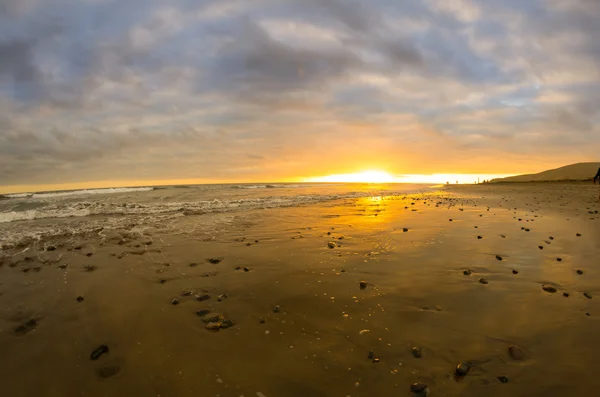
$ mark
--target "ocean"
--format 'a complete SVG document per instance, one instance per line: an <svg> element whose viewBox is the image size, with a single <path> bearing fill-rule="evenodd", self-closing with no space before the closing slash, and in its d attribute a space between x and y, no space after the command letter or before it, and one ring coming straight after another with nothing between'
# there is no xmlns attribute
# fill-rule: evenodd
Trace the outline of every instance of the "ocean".
<svg viewBox="0 0 600 397"><path fill-rule="evenodd" d="M177 228L178 221L186 217L198 217L193 231L209 231L224 227L234 219L238 220L250 211L284 207L306 206L326 202L372 196L391 196L432 191L433 185L413 184L353 184L331 183L297 183L293 184L223 184L180 186L113 188L31 193L4 194L0 200L0 247L5 248L30 244L40 240L56 237L74 237L91 233L100 233L108 231L142 231L148 228L167 228L171 231Z"/></svg>

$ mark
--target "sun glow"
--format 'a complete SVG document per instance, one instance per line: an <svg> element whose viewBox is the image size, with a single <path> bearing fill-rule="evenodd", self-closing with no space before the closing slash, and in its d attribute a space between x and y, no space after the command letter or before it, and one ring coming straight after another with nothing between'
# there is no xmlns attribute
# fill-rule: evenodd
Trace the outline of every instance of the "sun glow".
<svg viewBox="0 0 600 397"><path fill-rule="evenodd" d="M357 173L347 174L338 174L325 176L321 177L311 178L306 181L310 182L336 182L359 183L390 183L399 182L398 178L388 172L372 170Z"/></svg>
<svg viewBox="0 0 600 397"><path fill-rule="evenodd" d="M463 184L471 184L502 177L513 176L510 174L432 174L428 175L422 174L404 174L396 175L383 171L373 170L355 173L343 174L336 174L305 179L304 182L324 182L347 183L401 183L450 184L454 184L458 183Z"/></svg>

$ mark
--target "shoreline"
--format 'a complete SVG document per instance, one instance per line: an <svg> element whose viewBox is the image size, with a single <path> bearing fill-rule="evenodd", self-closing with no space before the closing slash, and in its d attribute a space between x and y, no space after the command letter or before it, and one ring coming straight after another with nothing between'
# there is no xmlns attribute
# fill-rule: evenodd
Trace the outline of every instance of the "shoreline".
<svg viewBox="0 0 600 397"><path fill-rule="evenodd" d="M222 214L182 217L170 228L140 229L39 242L26 252L4 251L0 271L0 339L2 380L9 395L118 395L122 394L196 396L330 396L411 395L410 384L425 383L433 396L527 396L547 392L583 393L600 384L589 376L600 352L594 341L600 328L598 304L600 271L593 264L598 253L598 204L591 201L597 190L553 187L453 186L434 194L346 199L303 206ZM236 323L214 332L197 313L206 309ZM463 361L472 365L464 378L454 379L455 367ZM90 353L105 343L110 351L91 361ZM514 360L507 348L518 345L523 357ZM37 383L26 382L33 372L39 374ZM422 350L422 358L413 357L413 346ZM555 294L543 290L545 284L555 287ZM201 226L214 218L214 228Z"/></svg>

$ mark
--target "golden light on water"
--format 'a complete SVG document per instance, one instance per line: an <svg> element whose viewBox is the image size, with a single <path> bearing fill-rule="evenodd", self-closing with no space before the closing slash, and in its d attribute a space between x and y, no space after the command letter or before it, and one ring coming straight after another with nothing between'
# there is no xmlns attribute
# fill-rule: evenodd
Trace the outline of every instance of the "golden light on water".
<svg viewBox="0 0 600 397"><path fill-rule="evenodd" d="M407 174L395 175L385 171L377 170L370 170L355 173L341 174L335 174L324 176L308 178L303 181L308 182L321 182L344 183L426 183L443 184L447 183L454 184L469 184L482 182L496 178L502 178L512 176L512 174L421 174Z"/></svg>

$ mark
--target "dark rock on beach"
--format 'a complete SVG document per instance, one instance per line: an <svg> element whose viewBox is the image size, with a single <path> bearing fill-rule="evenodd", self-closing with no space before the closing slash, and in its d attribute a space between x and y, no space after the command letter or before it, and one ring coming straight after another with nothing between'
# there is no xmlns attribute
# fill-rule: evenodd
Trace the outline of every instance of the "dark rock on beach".
<svg viewBox="0 0 600 397"><path fill-rule="evenodd" d="M523 360L527 357L526 356L525 352L519 347L514 345L510 345L508 349L508 352L511 358L512 358L519 361Z"/></svg>
<svg viewBox="0 0 600 397"><path fill-rule="evenodd" d="M544 284L542 287L543 290L550 293L556 293L557 291L556 287L553 286L548 284Z"/></svg>
<svg viewBox="0 0 600 397"><path fill-rule="evenodd" d="M506 376L498 376L497 379L502 383L508 383L509 380L508 379Z"/></svg>
<svg viewBox="0 0 600 397"><path fill-rule="evenodd" d="M467 362L462 362L458 364L455 370L455 374L458 376L463 376L467 375L467 374L471 368L471 364Z"/></svg>
<svg viewBox="0 0 600 397"><path fill-rule="evenodd" d="M468 270L464 270L463 273L464 275L468 276L472 274L472 271L467 269Z"/></svg>
<svg viewBox="0 0 600 397"><path fill-rule="evenodd" d="M77 302L81 302L85 300L84 299L82 296L79 296L76 298Z"/></svg>
<svg viewBox="0 0 600 397"><path fill-rule="evenodd" d="M91 355L90 356L91 360L95 360L99 359L102 355L109 352L109 349L107 345L103 344L102 344L92 351Z"/></svg>
<svg viewBox="0 0 600 397"><path fill-rule="evenodd" d="M208 258L207 261L212 264L217 264L221 263L223 259L221 258L214 257L212 258Z"/></svg>
<svg viewBox="0 0 600 397"><path fill-rule="evenodd" d="M480 278L479 281L482 284L487 284L490 282L485 278Z"/></svg>
<svg viewBox="0 0 600 397"><path fill-rule="evenodd" d="M410 387L410 391L420 396L426 396L429 394L428 391L428 387L426 384L418 383L413 383Z"/></svg>
<svg viewBox="0 0 600 397"><path fill-rule="evenodd" d="M413 347L411 353L412 351L412 355L416 358L421 358L422 356L422 349L419 347Z"/></svg>

